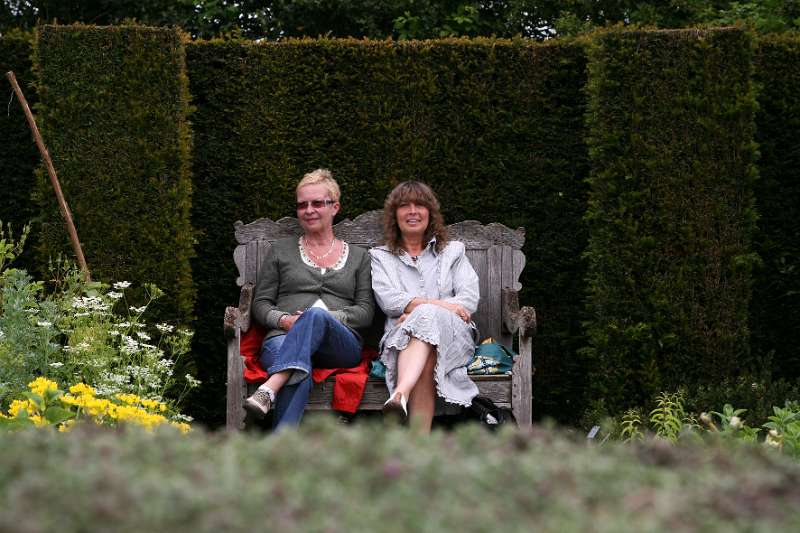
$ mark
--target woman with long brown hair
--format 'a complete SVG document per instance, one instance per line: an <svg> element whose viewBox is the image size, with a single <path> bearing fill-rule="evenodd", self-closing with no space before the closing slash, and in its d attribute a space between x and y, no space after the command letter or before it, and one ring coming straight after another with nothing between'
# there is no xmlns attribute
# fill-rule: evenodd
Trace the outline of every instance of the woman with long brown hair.
<svg viewBox="0 0 800 533"><path fill-rule="evenodd" d="M476 329L470 318L477 308L479 297L478 277L467 259L463 243L448 239L438 199L429 186L416 180L400 183L388 196L384 206L384 245L371 249L372 283L377 302L387 317L384 334L380 345L381 360L386 366L386 381L391 395L384 406L384 414L404 419L410 415L418 428L429 432L438 397L449 403L468 407L478 390L467 374L467 366L474 351Z"/></svg>

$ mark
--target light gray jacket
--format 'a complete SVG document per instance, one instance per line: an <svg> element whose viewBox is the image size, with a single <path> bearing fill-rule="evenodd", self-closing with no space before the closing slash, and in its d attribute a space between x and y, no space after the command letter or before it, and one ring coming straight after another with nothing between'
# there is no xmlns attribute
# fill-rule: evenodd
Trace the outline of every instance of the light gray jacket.
<svg viewBox="0 0 800 533"><path fill-rule="evenodd" d="M419 263L430 265L429 270L421 272L407 254L395 255L384 245L370 249L372 271L372 282L377 302L387 317L386 330L390 329L412 299L417 296L430 297L461 305L472 314L477 310L479 298L479 279L466 256L464 244L458 241L449 241L442 251L437 255L430 243L424 252L434 254L435 261ZM424 294L420 282L420 278L427 278L435 275L438 294Z"/></svg>

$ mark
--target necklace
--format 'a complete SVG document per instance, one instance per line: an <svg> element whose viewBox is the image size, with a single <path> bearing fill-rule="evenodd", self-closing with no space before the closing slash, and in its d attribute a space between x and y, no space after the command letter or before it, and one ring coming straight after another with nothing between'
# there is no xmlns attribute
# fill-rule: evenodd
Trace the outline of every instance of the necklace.
<svg viewBox="0 0 800 533"><path fill-rule="evenodd" d="M310 254L317 264L325 259L325 258L330 255L334 248L336 241L335 235L331 242L329 249L321 256L314 253L311 249L306 238L303 236L305 250Z"/></svg>

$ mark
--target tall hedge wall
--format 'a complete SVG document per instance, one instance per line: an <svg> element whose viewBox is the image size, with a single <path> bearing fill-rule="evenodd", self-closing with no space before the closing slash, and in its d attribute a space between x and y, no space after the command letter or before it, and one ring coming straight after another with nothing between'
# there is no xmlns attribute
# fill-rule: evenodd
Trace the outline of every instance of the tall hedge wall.
<svg viewBox="0 0 800 533"><path fill-rule="evenodd" d="M756 259L750 250L754 223L753 194L755 146L753 142L755 99L751 81L752 39L739 29L710 31L609 32L598 37L589 51L589 148L592 160L589 202L586 218L589 228L588 323L589 346L585 351L592 369L592 399L603 399L614 412L627 405L640 405L660 391L701 382L710 383L747 369L749 362L748 310L751 268Z"/></svg>
<svg viewBox="0 0 800 533"><path fill-rule="evenodd" d="M0 220L4 224L11 223L16 236L23 226L34 218L37 213L31 198L31 193L34 187L34 178L33 171L39 160L38 153L21 106L15 97L11 100L5 100L6 104L0 114L0 131L2 135L0 145L0 188L3 198L0 204ZM5 87L0 93L7 96L11 95L11 87L5 77L7 71L13 71L29 104L34 105L37 99L34 87L31 59L31 35L19 32L13 32L0 38L0 86ZM21 260L23 264L18 266L31 267L30 254L26 253Z"/></svg>
<svg viewBox="0 0 800 533"><path fill-rule="evenodd" d="M236 302L233 221L293 215L294 186L304 172L319 167L332 168L343 190L342 215L348 217L381 207L386 194L399 181L414 178L428 181L440 195L447 222L474 219L527 227L526 253L529 261L523 279L525 301L538 306L542 327L537 343L537 412L573 417L583 375L574 356L580 334L579 309L584 268L579 257L586 241L581 219L585 206L585 183L588 166L583 134L585 54L578 44L534 45L521 42L477 40L403 43L335 40L308 40L266 44L225 41L193 43L187 47L190 88L197 110L192 119L195 132L193 225L200 233L193 269L198 295L198 351L209 355L201 370L223 403L224 347L219 328L224 306Z"/></svg>
<svg viewBox="0 0 800 533"><path fill-rule="evenodd" d="M430 182L441 196L448 222L472 218L528 228L523 300L539 310L541 332L536 341L535 412L574 422L584 409L583 400L604 399L609 410L643 402L660 390L745 373L771 353L775 374L789 379L800 376L797 331L798 244L796 236L799 78L791 67L800 53L797 38L765 38L755 52L749 37L740 30L600 33L584 44L486 40L395 43L322 39L263 44L233 41L183 43L173 30L132 27L42 27L36 47L40 123L76 220L90 266L100 279L154 281L171 292L171 316L189 317L197 290L195 356L205 386L193 401L194 415L213 426L223 421L224 349L219 326L223 307L236 301L232 222L292 215L294 183L305 171L324 165L335 171L344 192L342 217L381 207L385 194L401 179L418 178ZM10 116L1 113L0 176L4 193L0 216L18 224L41 212L45 224L41 255L70 249L44 173L35 187L40 204L32 210L28 192L38 157L19 109L12 104ZM22 34L0 38L0 67L16 70L31 101L37 97L28 77L30 46ZM754 105L751 66L761 91L756 119L762 179L754 183ZM188 141L188 87L193 97L194 146ZM763 258L763 267L751 273L754 249ZM190 198L189 162L193 163L194 198ZM753 190L759 214L758 230L754 230ZM748 301L753 349L749 350Z"/></svg>
<svg viewBox="0 0 800 533"><path fill-rule="evenodd" d="M192 253L190 157L190 137L187 119L189 97L182 37L176 30L132 27L43 26L39 31L35 49L39 91L41 128L74 218L88 264L96 278L108 281L125 280L156 283L169 294L160 310L160 315L188 320L192 312L194 295L189 262ZM63 223L44 172L39 182L40 204L44 221L41 251L43 259L59 251L70 251Z"/></svg>
<svg viewBox="0 0 800 533"><path fill-rule="evenodd" d="M800 62L800 37L772 36L760 40L755 60L755 77L760 86L756 136L761 156L759 162L760 179L755 186L759 219L755 242L757 250L763 261L763 268L756 271L752 305L753 349L755 354L773 359L771 369L778 378L795 379L800 378L800 241L798 227L800 216L800 97L800 72L796 67Z"/></svg>

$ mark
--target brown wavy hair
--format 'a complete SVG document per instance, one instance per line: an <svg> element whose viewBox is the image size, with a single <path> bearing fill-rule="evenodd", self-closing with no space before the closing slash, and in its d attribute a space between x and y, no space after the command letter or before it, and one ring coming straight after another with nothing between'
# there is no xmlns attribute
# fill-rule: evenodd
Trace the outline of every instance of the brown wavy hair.
<svg viewBox="0 0 800 533"><path fill-rule="evenodd" d="M428 185L418 181L405 181L396 186L388 195L384 204L383 216L384 236L385 243L394 255L399 255L401 249L402 237L396 217L397 208L402 204L412 202L426 207L429 211L429 222L424 235L424 243L429 242L432 238L436 238L435 248L438 254L446 245L448 240L447 232L441 212L440 204L434 192Z"/></svg>

